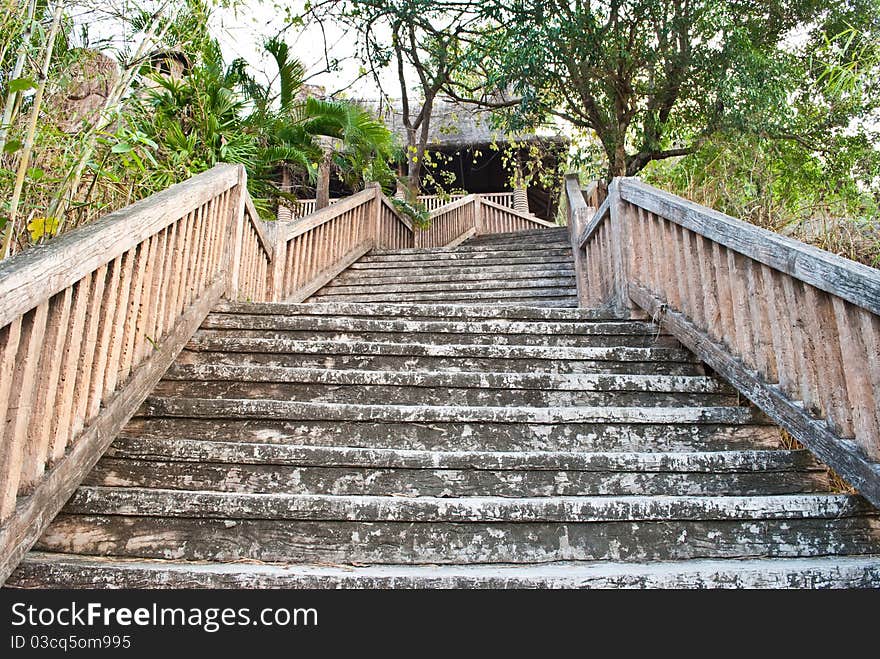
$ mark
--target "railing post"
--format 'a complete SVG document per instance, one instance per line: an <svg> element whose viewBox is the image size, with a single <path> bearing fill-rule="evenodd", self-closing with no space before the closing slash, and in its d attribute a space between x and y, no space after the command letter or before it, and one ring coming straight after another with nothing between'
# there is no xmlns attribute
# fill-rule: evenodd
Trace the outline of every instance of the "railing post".
<svg viewBox="0 0 880 659"><path fill-rule="evenodd" d="M481 200L481 196L477 193L474 197L474 227L476 236L484 233L483 220L483 216Z"/></svg>
<svg viewBox="0 0 880 659"><path fill-rule="evenodd" d="M372 240L372 244L374 248L380 248L384 246L379 244L380 230L380 225L382 210L382 196L383 194L381 186L377 181L366 184L374 189L373 210L371 221L371 227L369 234Z"/></svg>
<svg viewBox="0 0 880 659"><path fill-rule="evenodd" d="M269 282L268 301L273 302L278 302L282 301L283 276L285 264L286 248L286 242L284 239L284 224L279 221L266 223L266 233L272 247L273 255L270 265Z"/></svg>
<svg viewBox="0 0 880 659"><path fill-rule="evenodd" d="M629 297L628 282L629 241L625 202L621 199L619 187L620 177L613 179L608 189L608 194L610 198L610 212L611 250L614 294L613 305L616 311L627 316L632 315L633 305Z"/></svg>
<svg viewBox="0 0 880 659"><path fill-rule="evenodd" d="M244 166L240 166L239 177L230 201L231 214L228 247L228 251L226 255L227 275L226 298L235 301L238 295L241 252L242 248L247 176Z"/></svg>

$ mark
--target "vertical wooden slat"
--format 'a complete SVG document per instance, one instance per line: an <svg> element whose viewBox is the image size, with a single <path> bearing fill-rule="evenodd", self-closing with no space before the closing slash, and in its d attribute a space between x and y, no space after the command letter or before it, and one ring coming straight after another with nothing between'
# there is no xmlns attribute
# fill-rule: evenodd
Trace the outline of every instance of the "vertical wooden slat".
<svg viewBox="0 0 880 659"><path fill-rule="evenodd" d="M819 396L815 383L816 379L815 366L810 353L810 343L805 331L801 316L803 312L799 282L787 275L781 275L780 279L786 305L785 319L790 329L797 384L800 390L800 397L806 409L814 413L817 409Z"/></svg>
<svg viewBox="0 0 880 659"><path fill-rule="evenodd" d="M717 283L715 277L713 259L711 247L706 239L699 235L695 235L698 267L703 284L703 301L707 332L714 342L722 341L721 320L718 298Z"/></svg>
<svg viewBox="0 0 880 659"><path fill-rule="evenodd" d="M48 299L26 314L22 321L18 349L6 411L6 417L0 449L0 519L7 519L14 510L21 480L27 433L35 400L36 372L43 346L42 342L48 314L49 304Z"/></svg>
<svg viewBox="0 0 880 659"><path fill-rule="evenodd" d="M154 236L137 246L135 258L131 297L129 303L129 309L125 322L123 344L119 374L120 381L124 382L130 374L134 360L135 344L142 301L148 281L148 261L151 247L156 237Z"/></svg>
<svg viewBox="0 0 880 659"><path fill-rule="evenodd" d="M62 358L67 334L70 330L69 324L73 291L73 287L69 287L63 291L55 295L50 301L45 333L37 374L36 398L25 444L24 469L22 477L22 488L27 489L34 485L44 472L49 457L53 420L58 412L59 402L59 384L61 369L64 362Z"/></svg>
<svg viewBox="0 0 880 659"><path fill-rule="evenodd" d="M876 362L876 355L868 355L866 346L862 336L861 322L858 317L858 309L835 295L832 299L842 357L847 373L847 392L852 410L856 441L871 460L880 460L880 429L874 422L876 405L871 376L868 370L869 359Z"/></svg>
<svg viewBox="0 0 880 659"><path fill-rule="evenodd" d="M109 352L103 387L103 391L108 394L115 391L119 378L121 366L123 346L125 338L126 322L129 312L129 300L131 296L131 284L133 276L136 247L123 254L121 265L121 279L119 283L114 317L112 321L111 336L109 342Z"/></svg>
<svg viewBox="0 0 880 659"><path fill-rule="evenodd" d="M96 270L93 276L89 293L83 344L79 357L76 382L74 390L75 394L74 410L72 422L72 436L76 435L84 427L88 411L90 388L96 358L99 326L101 318L108 267L104 265Z"/></svg>
<svg viewBox="0 0 880 659"><path fill-rule="evenodd" d="M847 379L836 330L836 322L833 306L828 294L808 285L804 285L804 302L806 309L803 318L807 335L813 337L815 349L816 368L820 377L817 383L822 408L831 426L835 432L844 437L853 437L852 413L847 398Z"/></svg>
<svg viewBox="0 0 880 659"><path fill-rule="evenodd" d="M92 275L88 275L72 286L72 309L66 334L63 351L60 355L61 363L58 401L52 417L52 427L50 433L49 459L50 464L60 459L73 436L77 375L80 357L85 347L86 337L86 317L92 289Z"/></svg>
<svg viewBox="0 0 880 659"><path fill-rule="evenodd" d="M153 336L157 319L160 314L159 302L161 294L161 275L164 269L165 253L165 248L168 232L167 228L152 237L149 244L146 268L144 279L144 285L135 333L134 353L132 362L133 366L141 363L150 345L148 338Z"/></svg>
<svg viewBox="0 0 880 659"><path fill-rule="evenodd" d="M691 316L701 329L706 328L706 320L704 306L704 297L702 272L698 266L698 258L696 252L696 242L699 236L686 229L682 228L682 243L685 269L684 276L688 282L689 304L691 308Z"/></svg>
<svg viewBox="0 0 880 659"><path fill-rule="evenodd" d="M791 328L785 311L786 305L784 293L780 279L780 275L766 265L761 266L764 293L767 303L768 319L773 337L774 353L776 360L779 385L782 390L790 396L798 394L799 390L797 382L791 337Z"/></svg>
<svg viewBox="0 0 880 659"><path fill-rule="evenodd" d="M173 275L180 248L180 233L182 229L181 220L177 220L166 229L165 234L164 256L162 260L162 267L157 271L155 282L159 294L154 322L149 337L151 345L159 344L168 326L168 317L170 313L171 300L173 292Z"/></svg>
<svg viewBox="0 0 880 659"><path fill-rule="evenodd" d="M100 320L89 388L86 420L90 419L97 415L103 398L104 390L104 385L117 302L117 294L121 273L121 257L117 257L109 265L103 299L100 310Z"/></svg>
<svg viewBox="0 0 880 659"><path fill-rule="evenodd" d="M13 447L13 435L8 413L10 401L13 395L13 380L16 368L16 360L21 339L22 317L18 317L5 327L0 330L0 476L5 475L7 455L10 460ZM0 488L5 491L8 487L14 489L11 496L16 496L18 487L0 480ZM0 511L0 522L4 521L8 515L4 515Z"/></svg>
<svg viewBox="0 0 880 659"><path fill-rule="evenodd" d="M733 306L731 294L726 250L717 243L712 242L712 258L718 295L718 301L720 321L720 334L723 341L732 351L737 352L737 341L733 313Z"/></svg>
<svg viewBox="0 0 880 659"><path fill-rule="evenodd" d="M768 384L778 382L775 357L773 353L773 340L766 307L767 302L763 290L763 284L759 265L747 258L742 261L742 268L746 284L746 295L754 345L755 362L757 370Z"/></svg>
<svg viewBox="0 0 880 659"><path fill-rule="evenodd" d="M855 312L858 319L858 327L861 331L862 340L866 348L868 358L865 366L873 396L874 406L873 412L875 428L880 428L880 318L864 309L859 309Z"/></svg>
<svg viewBox="0 0 880 659"><path fill-rule="evenodd" d="M694 321L693 311L691 304L691 293L692 283L688 276L685 257L684 228L665 219L661 219L662 224L671 225L672 233L672 242L665 245L667 253L667 260L671 262L675 271L665 285L671 289L677 289L677 293L670 292L670 296L676 298L680 301L677 308Z"/></svg>
<svg viewBox="0 0 880 659"><path fill-rule="evenodd" d="M734 323L736 328L737 350L744 364L753 369L755 362L751 325L752 321L750 317L748 301L746 297L747 285L742 268L743 256L731 250L727 250L727 260L730 291Z"/></svg>

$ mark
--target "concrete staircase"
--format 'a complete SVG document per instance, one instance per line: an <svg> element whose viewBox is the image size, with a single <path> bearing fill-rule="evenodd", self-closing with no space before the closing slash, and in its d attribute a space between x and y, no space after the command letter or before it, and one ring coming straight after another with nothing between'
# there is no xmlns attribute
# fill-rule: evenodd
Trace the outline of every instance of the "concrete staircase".
<svg viewBox="0 0 880 659"><path fill-rule="evenodd" d="M7 583L14 587L870 587L880 586L880 517L859 497L831 492L826 470L804 451L784 448L779 430L652 322L612 320L576 306L570 253L560 230L474 239L455 249L371 253L303 305L227 304L211 314L149 399Z"/></svg>
<svg viewBox="0 0 880 659"><path fill-rule="evenodd" d="M386 251L373 251L316 293L308 302L334 302L454 304L510 305L552 307L577 307L577 296L572 255L566 227L555 229L542 229L511 234L496 234L472 239L455 248L409 249Z"/></svg>

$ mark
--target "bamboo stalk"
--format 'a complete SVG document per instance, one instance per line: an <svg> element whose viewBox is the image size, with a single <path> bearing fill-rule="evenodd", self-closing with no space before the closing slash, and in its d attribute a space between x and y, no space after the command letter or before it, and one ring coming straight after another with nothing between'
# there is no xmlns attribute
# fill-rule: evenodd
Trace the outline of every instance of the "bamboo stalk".
<svg viewBox="0 0 880 659"><path fill-rule="evenodd" d="M45 55L40 72L40 78L29 120L12 195L10 202L10 208L6 232L0 252L0 259L9 256L12 238L15 232L18 209L35 137L37 124L48 78L49 68L54 48L55 41L60 25L64 3L59 3L55 10L51 27L47 42Z"/></svg>

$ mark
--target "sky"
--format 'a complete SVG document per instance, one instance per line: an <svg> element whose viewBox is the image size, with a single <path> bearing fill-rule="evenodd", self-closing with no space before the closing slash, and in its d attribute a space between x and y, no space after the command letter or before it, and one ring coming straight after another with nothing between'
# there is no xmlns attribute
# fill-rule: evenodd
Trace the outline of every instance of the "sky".
<svg viewBox="0 0 880 659"><path fill-rule="evenodd" d="M323 32L317 25L304 28L288 29L283 33L294 54L306 66L307 74L313 76L307 82L325 87L330 94L344 89L348 97L374 99L378 97L375 83L370 77L350 86L358 77L360 64L356 59L355 38L336 25L326 24ZM274 72L274 63L262 52L261 43L285 27L285 18L275 7L278 1L249 0L238 8L217 8L212 18L212 31L217 36L227 62L239 56L248 61L257 73ZM327 56L341 60L341 71L334 73L319 73L326 67L325 48L325 38L327 47ZM383 87L393 92L397 79L389 70L382 80ZM281 3L299 10L305 3L298 1L285 2Z"/></svg>

